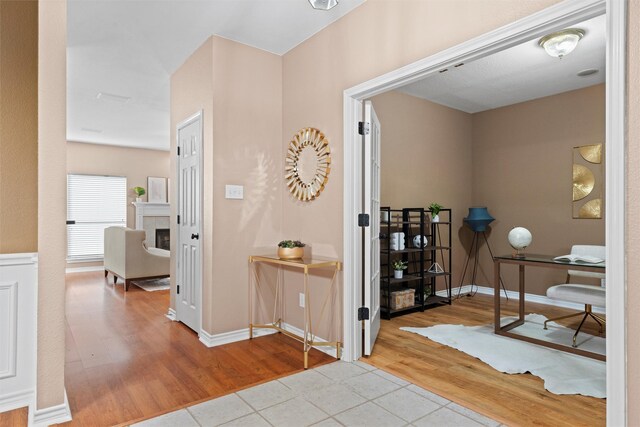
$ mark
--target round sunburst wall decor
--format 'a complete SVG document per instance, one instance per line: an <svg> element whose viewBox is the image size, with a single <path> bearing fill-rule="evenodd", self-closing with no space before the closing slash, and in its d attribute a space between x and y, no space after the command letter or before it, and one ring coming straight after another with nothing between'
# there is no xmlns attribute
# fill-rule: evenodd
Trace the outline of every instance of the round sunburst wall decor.
<svg viewBox="0 0 640 427"><path fill-rule="evenodd" d="M285 161L285 179L287 187L293 196L302 201L310 201L318 197L323 190L328 180L331 162L329 143L322 132L314 128L304 128L295 134L289 145Z"/></svg>

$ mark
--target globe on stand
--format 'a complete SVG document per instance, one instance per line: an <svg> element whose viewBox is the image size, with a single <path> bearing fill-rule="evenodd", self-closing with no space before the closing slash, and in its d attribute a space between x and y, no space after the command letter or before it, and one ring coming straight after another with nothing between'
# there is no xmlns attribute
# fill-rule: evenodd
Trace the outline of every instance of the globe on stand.
<svg viewBox="0 0 640 427"><path fill-rule="evenodd" d="M532 236L529 230L525 228L521 227L515 227L509 232L508 236L508 240L510 244L516 251L513 255L513 257L520 258L524 258L524 255L520 251L524 249L530 245L532 241Z"/></svg>

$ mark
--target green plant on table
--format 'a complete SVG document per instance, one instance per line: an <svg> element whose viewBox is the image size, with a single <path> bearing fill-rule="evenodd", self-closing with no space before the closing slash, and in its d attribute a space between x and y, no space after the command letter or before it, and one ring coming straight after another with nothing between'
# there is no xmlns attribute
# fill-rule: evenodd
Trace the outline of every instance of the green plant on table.
<svg viewBox="0 0 640 427"><path fill-rule="evenodd" d="M407 269L408 265L408 263L407 261L399 260L395 260L392 262L392 266L394 270L399 271Z"/></svg>
<svg viewBox="0 0 640 427"><path fill-rule="evenodd" d="M298 240L284 240L278 243L278 247L284 248L288 248L305 247L306 245L300 241Z"/></svg>
<svg viewBox="0 0 640 427"><path fill-rule="evenodd" d="M133 192L139 197L144 196L142 195L146 194L146 190L142 187L141 187L138 186L133 188Z"/></svg>
<svg viewBox="0 0 640 427"><path fill-rule="evenodd" d="M433 215L438 215L439 213L443 208L443 206L439 204L434 202L429 205L429 208Z"/></svg>

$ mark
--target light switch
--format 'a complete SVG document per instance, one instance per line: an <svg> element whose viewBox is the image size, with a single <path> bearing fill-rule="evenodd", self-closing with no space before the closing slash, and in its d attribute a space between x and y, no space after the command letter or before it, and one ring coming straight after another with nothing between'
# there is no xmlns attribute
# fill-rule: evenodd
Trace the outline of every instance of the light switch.
<svg viewBox="0 0 640 427"><path fill-rule="evenodd" d="M240 185L225 185L225 198L228 199L243 199L244 186Z"/></svg>

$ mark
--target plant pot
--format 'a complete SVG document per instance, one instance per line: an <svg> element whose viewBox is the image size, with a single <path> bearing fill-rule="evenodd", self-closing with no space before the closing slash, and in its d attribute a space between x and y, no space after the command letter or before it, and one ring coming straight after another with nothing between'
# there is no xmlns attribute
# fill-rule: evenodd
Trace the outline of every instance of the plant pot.
<svg viewBox="0 0 640 427"><path fill-rule="evenodd" d="M142 202L142 198L140 197L136 197L136 202Z"/></svg>
<svg viewBox="0 0 640 427"><path fill-rule="evenodd" d="M402 279L403 277L403 270L394 270L394 278L397 279Z"/></svg>
<svg viewBox="0 0 640 427"><path fill-rule="evenodd" d="M439 222L439 215L432 215L432 222L436 222L435 223Z"/></svg>
<svg viewBox="0 0 640 427"><path fill-rule="evenodd" d="M301 259L304 255L304 248L301 247L287 248L278 247L278 251L277 254L280 259Z"/></svg>

